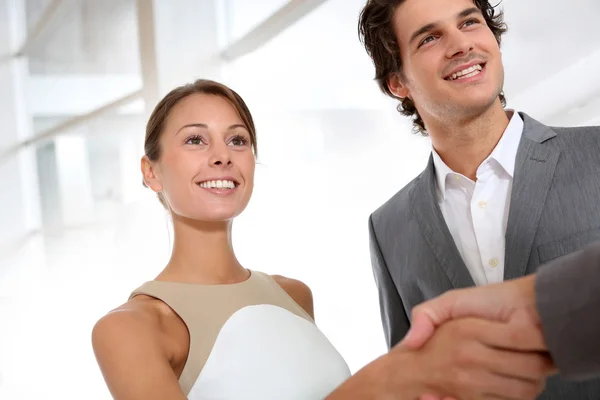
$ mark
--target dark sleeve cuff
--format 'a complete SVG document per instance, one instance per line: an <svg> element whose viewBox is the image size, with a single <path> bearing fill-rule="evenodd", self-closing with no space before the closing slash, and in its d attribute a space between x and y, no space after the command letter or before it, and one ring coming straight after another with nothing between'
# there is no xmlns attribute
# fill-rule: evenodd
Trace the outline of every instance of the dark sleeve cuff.
<svg viewBox="0 0 600 400"><path fill-rule="evenodd" d="M600 376L600 242L589 247L556 260L539 268L535 285L537 309L541 317L543 333L550 352L562 376L571 380L581 380Z"/></svg>

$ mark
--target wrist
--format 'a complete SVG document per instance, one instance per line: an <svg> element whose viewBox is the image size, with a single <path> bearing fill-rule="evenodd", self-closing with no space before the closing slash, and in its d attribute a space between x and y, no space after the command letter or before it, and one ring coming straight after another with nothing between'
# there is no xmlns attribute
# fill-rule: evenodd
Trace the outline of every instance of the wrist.
<svg viewBox="0 0 600 400"><path fill-rule="evenodd" d="M420 351L413 351L402 348L394 348L392 351L383 357L385 359L381 366L380 376L381 384L385 389L385 396L381 399L396 399L400 393L404 398L418 398L426 391L424 378L427 376L420 368L419 357Z"/></svg>
<svg viewBox="0 0 600 400"><path fill-rule="evenodd" d="M346 381L326 398L328 400L344 400L358 398L368 400L392 400L397 399L400 394L404 398L417 398L422 394L413 391L412 386L414 383L408 373L412 373L413 365L414 360L411 360L405 349L395 348L388 353L378 358L364 367Z"/></svg>

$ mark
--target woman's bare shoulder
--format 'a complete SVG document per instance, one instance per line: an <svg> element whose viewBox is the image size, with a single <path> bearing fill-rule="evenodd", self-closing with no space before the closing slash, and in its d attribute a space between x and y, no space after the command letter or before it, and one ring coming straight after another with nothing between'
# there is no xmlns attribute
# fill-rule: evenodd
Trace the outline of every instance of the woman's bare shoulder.
<svg viewBox="0 0 600 400"><path fill-rule="evenodd" d="M280 287L299 305L314 319L314 313L313 298L311 289L302 281L279 275L270 275Z"/></svg>
<svg viewBox="0 0 600 400"><path fill-rule="evenodd" d="M161 330L161 302L146 296L137 296L118 307L110 311L99 319L94 326L92 333L93 342L102 341L127 341L141 335L149 339L158 337Z"/></svg>

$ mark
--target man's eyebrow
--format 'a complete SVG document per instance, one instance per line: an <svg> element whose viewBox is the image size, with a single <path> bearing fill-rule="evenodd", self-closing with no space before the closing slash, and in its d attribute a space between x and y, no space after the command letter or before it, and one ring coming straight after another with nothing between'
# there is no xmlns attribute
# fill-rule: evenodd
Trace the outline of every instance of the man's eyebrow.
<svg viewBox="0 0 600 400"><path fill-rule="evenodd" d="M409 43L410 44L420 36L425 33L433 30L439 25L436 23L431 23L422 27L413 33L410 38ZM457 14L457 19L464 18L474 13L480 13L479 9L475 7L470 8L466 9Z"/></svg>
<svg viewBox="0 0 600 400"><path fill-rule="evenodd" d="M409 44L412 44L417 38L423 34L433 30L437 27L437 23L431 23L422 27L412 34L412 35L409 41Z"/></svg>
<svg viewBox="0 0 600 400"><path fill-rule="evenodd" d="M459 13L457 16L458 19L463 18L475 13L481 13L481 9L480 11L477 7L472 7L467 9L466 9Z"/></svg>

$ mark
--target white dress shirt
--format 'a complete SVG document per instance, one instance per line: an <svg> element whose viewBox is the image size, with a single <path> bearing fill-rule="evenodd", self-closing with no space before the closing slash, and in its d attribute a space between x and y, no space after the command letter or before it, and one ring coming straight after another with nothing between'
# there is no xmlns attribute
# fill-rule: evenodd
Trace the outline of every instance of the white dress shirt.
<svg viewBox="0 0 600 400"><path fill-rule="evenodd" d="M482 285L502 282L504 274L505 237L516 156L524 125L520 115L512 110L507 110L510 121L503 135L491 154L479 166L476 173L476 182L451 170L442 160L435 150L432 150L436 176L438 201L444 218L457 247L476 285Z"/></svg>

